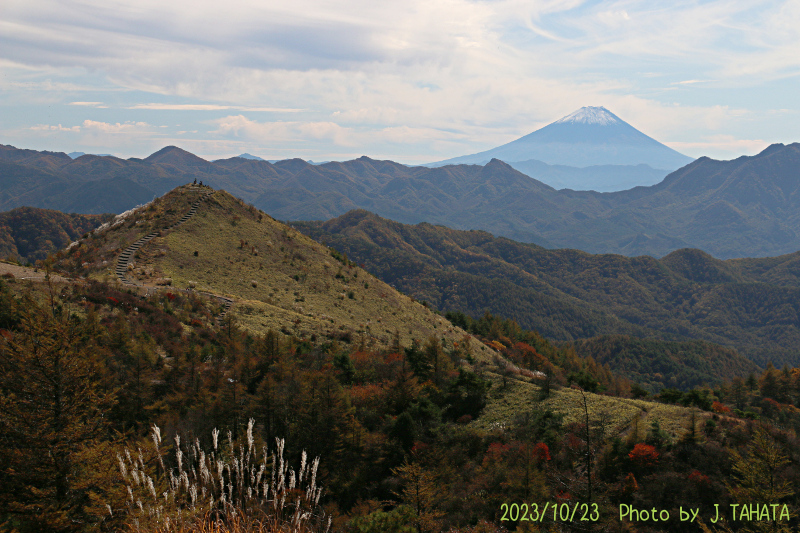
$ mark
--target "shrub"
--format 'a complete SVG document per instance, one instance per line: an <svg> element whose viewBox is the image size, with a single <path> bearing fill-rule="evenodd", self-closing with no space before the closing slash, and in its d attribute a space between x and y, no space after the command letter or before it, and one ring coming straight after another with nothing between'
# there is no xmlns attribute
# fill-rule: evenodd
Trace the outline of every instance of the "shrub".
<svg viewBox="0 0 800 533"><path fill-rule="evenodd" d="M656 465L658 461L659 455L654 446L646 444L640 443L635 445L632 451L628 455L631 462L640 467L650 467Z"/></svg>
<svg viewBox="0 0 800 533"><path fill-rule="evenodd" d="M716 413L723 414L727 414L731 413L731 409L726 406L723 404L717 401L713 401L712 406L712 410Z"/></svg>

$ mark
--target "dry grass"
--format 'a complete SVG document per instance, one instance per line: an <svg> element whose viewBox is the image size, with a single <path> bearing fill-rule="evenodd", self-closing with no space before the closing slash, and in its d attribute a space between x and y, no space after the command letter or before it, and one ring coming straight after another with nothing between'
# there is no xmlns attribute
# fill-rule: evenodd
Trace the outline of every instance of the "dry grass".
<svg viewBox="0 0 800 533"><path fill-rule="evenodd" d="M484 376L494 381L490 398L480 417L470 424L474 427L483 430L500 430L509 429L516 415L526 412L548 410L563 415L565 424L580 423L583 418L583 407L581 390L569 388L553 389L549 398L543 401L539 401L540 388L531 381L508 379L504 389L501 376L488 372ZM643 400L636 400L595 394L586 392L591 420L604 419L612 433L625 434L635 428L643 435L654 419L658 419L662 430L666 431L673 439L678 439L687 431L691 417L691 409L684 407Z"/></svg>
<svg viewBox="0 0 800 533"><path fill-rule="evenodd" d="M229 431L226 443L220 443L218 429L212 433L213 448L206 453L198 441L182 446L180 437L176 436L172 455L164 455L160 429L153 425L151 452L146 458L141 448L134 452L126 449L125 454L118 457L120 471L127 484L129 513L128 527L131 532L233 531L309 533L327 531L331 521L318 506L323 489L316 484L319 457L310 462L303 451L300 467L295 471L284 459L284 441L277 438L276 447L272 452L265 445L258 451L253 434L254 419L248 423L246 442L236 446Z"/></svg>
<svg viewBox="0 0 800 533"><path fill-rule="evenodd" d="M422 342L432 336L438 337L446 346L458 341L462 346L468 334L352 263L335 258L332 250L222 191L217 191L202 202L196 214L185 223L151 240L135 254L129 276L145 286L155 286L158 281L169 277L175 289L191 289L231 297L235 302L229 314L243 328L255 334L264 334L270 329L305 338L350 340L356 348L377 349L389 347L397 333L403 346L409 346L414 338ZM118 255L129 245L141 237L175 222L190 209L191 204L210 190L182 186L147 205L132 211L75 245L90 278L112 283L117 282L113 271ZM470 338L470 352L478 357L495 352Z"/></svg>
<svg viewBox="0 0 800 533"><path fill-rule="evenodd" d="M197 290L233 297L237 301L231 313L242 327L256 333L283 329L301 337L330 337L349 332L352 339L363 339L365 348L387 347L398 331L402 345L408 346L413 338L423 341L432 335L451 343L461 341L466 334L425 307L400 293L352 263L343 263L332 256L331 250L295 230L264 215L259 222L259 213L223 191L217 191L187 223L151 243L150 259L154 275L172 278L174 287L186 288L193 282ZM473 349L481 350L476 342Z"/></svg>
<svg viewBox="0 0 800 533"><path fill-rule="evenodd" d="M157 526L147 533L286 533L293 530L279 524L273 523L268 523L246 517L238 516L230 520L226 520L214 519L211 515L198 518L193 522L189 523L183 523L173 526ZM299 530L303 533L314 533L318 530L305 528L307 529Z"/></svg>

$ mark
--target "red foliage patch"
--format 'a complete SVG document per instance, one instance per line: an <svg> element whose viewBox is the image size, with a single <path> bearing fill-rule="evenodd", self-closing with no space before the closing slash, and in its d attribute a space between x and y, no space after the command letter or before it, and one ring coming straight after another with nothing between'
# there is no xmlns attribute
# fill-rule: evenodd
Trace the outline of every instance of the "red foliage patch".
<svg viewBox="0 0 800 533"><path fill-rule="evenodd" d="M486 453L483 460L484 465L501 460L510 450L510 446L499 442L494 443L490 444Z"/></svg>
<svg viewBox="0 0 800 533"><path fill-rule="evenodd" d="M387 390L383 384L375 383L360 385L353 385L349 390L351 401L354 407L358 408L379 409L384 404Z"/></svg>
<svg viewBox="0 0 800 533"><path fill-rule="evenodd" d="M403 357L400 353L390 353L385 355L384 360L385 364L392 364L397 362L402 361Z"/></svg>
<svg viewBox="0 0 800 533"><path fill-rule="evenodd" d="M419 454L424 453L429 449L429 445L421 441L415 441L413 445L411 450L412 454L416 455Z"/></svg>
<svg viewBox="0 0 800 533"><path fill-rule="evenodd" d="M635 445L633 450L627 455L634 464L642 467L653 466L658 462L659 453L656 451L655 447L650 445L640 443Z"/></svg>
<svg viewBox="0 0 800 533"><path fill-rule="evenodd" d="M714 401L712 404L712 411L721 414L727 414L731 412L731 409L726 406L718 401Z"/></svg>
<svg viewBox="0 0 800 533"><path fill-rule="evenodd" d="M549 453L549 448L546 443L540 442L535 445L533 449L533 457L539 462L551 461L551 457Z"/></svg>
<svg viewBox="0 0 800 533"><path fill-rule="evenodd" d="M634 475L629 472L622 483L621 491L623 495L628 496L637 491L639 487Z"/></svg>

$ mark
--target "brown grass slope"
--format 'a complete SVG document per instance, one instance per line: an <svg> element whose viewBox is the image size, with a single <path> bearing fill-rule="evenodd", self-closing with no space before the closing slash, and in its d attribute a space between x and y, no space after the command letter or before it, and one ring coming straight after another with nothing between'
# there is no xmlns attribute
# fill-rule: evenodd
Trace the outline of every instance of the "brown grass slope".
<svg viewBox="0 0 800 533"><path fill-rule="evenodd" d="M153 232L161 232L138 251L130 264L128 278L148 288L170 283L172 289L190 289L232 298L235 302L230 315L244 327L256 333L264 333L271 329L311 340L337 339L367 348L392 345L396 333L402 345L409 346L413 338L423 342L433 335L450 343L463 341L467 334L430 310L394 289L328 248L223 191L217 191L205 199L194 216L173 230L164 231L188 212L192 203L210 189L182 186L79 242L73 249L60 254L60 267L107 282L117 282L113 273L119 253L138 239ZM475 350L488 353L490 349L472 340Z"/></svg>

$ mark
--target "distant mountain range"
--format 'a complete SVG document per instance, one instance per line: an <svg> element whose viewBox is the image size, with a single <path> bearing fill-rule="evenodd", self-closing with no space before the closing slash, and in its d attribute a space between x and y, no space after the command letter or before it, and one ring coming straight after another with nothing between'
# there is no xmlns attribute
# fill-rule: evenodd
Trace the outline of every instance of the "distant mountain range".
<svg viewBox="0 0 800 533"><path fill-rule="evenodd" d="M597 165L580 168L566 165L549 165L537 160L533 159L526 161L510 162L509 166L556 189L586 190L600 192L613 192L630 189L639 186L650 186L660 183L670 172L666 170L655 169L646 164L630 165Z"/></svg>
<svg viewBox="0 0 800 533"><path fill-rule="evenodd" d="M455 164L473 164L484 165L493 159L501 160L518 170L557 189L590 190L605 192L624 190L635 186L656 184L670 172L690 163L693 159L677 152L639 131L603 107L584 107L557 121L507 144L485 151L432 163L425 166L441 166Z"/></svg>
<svg viewBox="0 0 800 533"><path fill-rule="evenodd" d="M594 253L662 256L681 248L700 248L718 258L776 256L800 250L800 144L775 144L755 156L722 162L703 157L670 174L660 184L611 193L560 191L527 176L496 159L484 165L450 165L436 168L414 167L362 157L355 160L314 165L299 159L271 162L234 158L209 162L177 147L166 147L143 160L85 155L73 160L65 153L32 151L0 145L0 211L25 205L81 213L121 212L195 179L222 188L282 220L327 220L359 207L404 223L430 222L460 229L478 229L551 248L576 248Z"/></svg>
<svg viewBox="0 0 800 533"><path fill-rule="evenodd" d="M86 155L88 155L84 152L71 152L67 154L70 158L75 159L81 156ZM92 154L90 155L108 156L112 156L112 154Z"/></svg>

